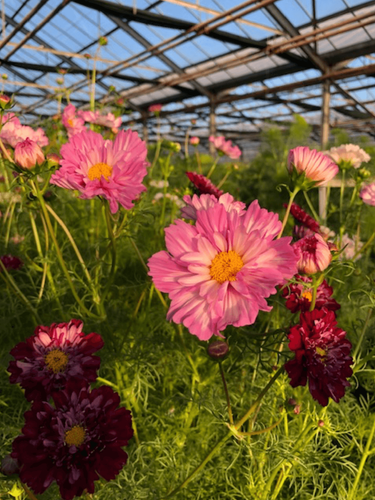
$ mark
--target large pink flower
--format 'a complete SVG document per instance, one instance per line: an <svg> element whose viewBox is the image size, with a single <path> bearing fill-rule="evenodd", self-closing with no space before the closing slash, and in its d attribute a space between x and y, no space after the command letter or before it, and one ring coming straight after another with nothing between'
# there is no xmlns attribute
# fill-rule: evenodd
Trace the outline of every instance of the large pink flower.
<svg viewBox="0 0 375 500"><path fill-rule="evenodd" d="M351 166L357 169L361 166L362 162L369 162L371 158L366 152L357 145L351 144L347 144L337 147L332 147L326 154L336 163L342 167Z"/></svg>
<svg viewBox="0 0 375 500"><path fill-rule="evenodd" d="M166 229L166 244L168 252L162 251L152 256L149 262L150 273L155 285L160 291L168 293L171 299L171 305L167 315L167 319L184 325L201 340L207 340L213 335L219 335L229 324L238 327L255 323L259 310L268 311L272 310L264 299L277 292L275 286L294 276L296 269L296 257L290 244L291 238L287 237L274 240L280 231L281 225L277 215L260 208L258 202L254 201L245 213L239 213L235 210L227 211L224 205L219 202L214 202L214 206L196 211L197 220L195 227L180 220Z"/></svg>
<svg viewBox="0 0 375 500"><path fill-rule="evenodd" d="M80 190L82 199L90 199L96 196L101 196L109 200L111 212L116 214L119 202L125 209L130 209L133 205L132 201L142 192L146 190L142 182L147 172L146 168L148 164L146 160L147 150L145 143L139 138L137 133L130 130L119 132L114 142L109 140L104 140L101 135L92 131L85 131L73 136L68 143L61 146L61 168L55 172L50 182L66 189Z"/></svg>
<svg viewBox="0 0 375 500"><path fill-rule="evenodd" d="M84 120L81 118L76 116L76 109L74 105L70 104L65 107L62 116L62 124L66 127L68 134L69 138L76 134L77 134L85 130Z"/></svg>
<svg viewBox="0 0 375 500"><path fill-rule="evenodd" d="M314 182L318 186L323 184L331 180L338 173L339 169L337 165L327 156L316 150L315 149L311 150L307 147L297 147L289 151L288 160L288 169L291 174L294 167L298 174L305 174L307 179Z"/></svg>
<svg viewBox="0 0 375 500"><path fill-rule="evenodd" d="M0 132L0 138L5 144L10 145L13 149L20 142L29 139L37 143L41 147L48 146L49 141L44 132L40 127L36 131L29 126L25 126L21 124L19 119L12 113L7 113L2 118L3 125Z"/></svg>
<svg viewBox="0 0 375 500"><path fill-rule="evenodd" d="M228 140L229 141L226 141L224 136L215 137L210 135L209 140L209 141L214 144L215 148L222 153L232 159L237 159L242 155L241 151L238 146L232 146L232 141Z"/></svg>
<svg viewBox="0 0 375 500"><path fill-rule="evenodd" d="M363 187L361 191L360 192L360 196L365 204L372 205L370 206L375 206L375 182L373 182Z"/></svg>

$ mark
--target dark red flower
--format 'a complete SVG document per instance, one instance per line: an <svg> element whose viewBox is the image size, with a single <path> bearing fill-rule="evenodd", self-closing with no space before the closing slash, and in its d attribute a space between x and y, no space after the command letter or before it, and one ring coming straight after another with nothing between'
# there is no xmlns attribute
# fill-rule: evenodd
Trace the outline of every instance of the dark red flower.
<svg viewBox="0 0 375 500"><path fill-rule="evenodd" d="M310 309L313 291L312 288L312 278L305 276L297 275L295 277L298 282L289 284L288 286L282 289L282 295L286 300L286 307L293 313L300 311L306 312ZM338 310L341 306L331 297L333 293L333 288L324 280L318 287L315 305L315 309L320 309L325 308L334 311Z"/></svg>
<svg viewBox="0 0 375 500"><path fill-rule="evenodd" d="M2 255L4 256L0 256L0 259L7 271L11 269L16 270L20 269L23 265L23 264L22 260L15 256L9 255ZM0 266L0 273L2 269Z"/></svg>
<svg viewBox="0 0 375 500"><path fill-rule="evenodd" d="M10 353L16 360L9 363L8 370L11 374L10 383L19 383L25 390L25 397L30 401L39 399L47 401L53 391L64 388L68 380L84 380L88 382L95 382L100 364L100 357L91 355L103 347L103 340L96 332L85 335L82 331L83 325L82 321L72 319L69 323L53 324L49 327L45 326L38 326L33 335L13 348Z"/></svg>
<svg viewBox="0 0 375 500"><path fill-rule="evenodd" d="M301 223L303 226L313 231L314 232L319 232L320 228L320 226L318 222L312 217L303 210L300 206L295 203L292 203L290 211L291 214L297 222Z"/></svg>
<svg viewBox="0 0 375 500"><path fill-rule="evenodd" d="M351 365L354 361L350 355L351 343L345 338L346 332L336 327L337 323L334 312L323 309L310 312L300 313L300 324L291 328L288 336L290 350L295 351L296 357L285 364L285 368L290 378L291 387L305 386L308 379L310 393L322 406L326 406L330 397L337 403L345 394L345 387L350 385L346 379L352 375Z"/></svg>
<svg viewBox="0 0 375 500"><path fill-rule="evenodd" d="M186 172L186 174L189 179L194 185L197 190L198 190L198 194L208 194L213 195L218 199L223 193L223 191L218 189L209 179L202 175L198 174L195 172Z"/></svg>
<svg viewBox="0 0 375 500"><path fill-rule="evenodd" d="M18 460L21 466L20 479L30 487L36 494L43 493L55 480L59 486L61 497L65 500L70 500L76 496L81 496L86 489L88 493L94 493L94 483L101 475L106 481L113 480L127 461L127 455L122 447L127 445L133 434L130 411L124 408L118 408L121 398L110 388L105 386L91 390L84 381L78 382L70 381L64 390L53 393L54 408L49 402L35 401L30 411L25 412L25 425L22 430L22 434L14 440L12 457Z"/></svg>

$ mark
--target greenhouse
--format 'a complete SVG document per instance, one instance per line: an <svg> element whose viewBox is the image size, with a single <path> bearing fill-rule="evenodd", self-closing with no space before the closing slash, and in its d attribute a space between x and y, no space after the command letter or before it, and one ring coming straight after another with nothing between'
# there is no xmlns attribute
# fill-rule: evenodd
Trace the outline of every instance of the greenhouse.
<svg viewBox="0 0 375 500"><path fill-rule="evenodd" d="M1 0L0 55L0 295L1 411L0 498L12 500L165 500L375 500L375 141L375 1L336 0Z"/></svg>

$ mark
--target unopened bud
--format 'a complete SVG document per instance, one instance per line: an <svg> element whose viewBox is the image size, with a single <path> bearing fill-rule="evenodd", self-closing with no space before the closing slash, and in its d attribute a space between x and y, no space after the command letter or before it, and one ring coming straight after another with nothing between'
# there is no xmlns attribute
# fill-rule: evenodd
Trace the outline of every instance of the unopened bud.
<svg viewBox="0 0 375 500"><path fill-rule="evenodd" d="M62 78L58 78L57 77L56 82L58 85L63 85L64 81Z"/></svg>
<svg viewBox="0 0 375 500"><path fill-rule="evenodd" d="M0 105L1 109L5 110L11 108L11 107L13 104L12 99L8 96L4 94L0 94Z"/></svg>
<svg viewBox="0 0 375 500"><path fill-rule="evenodd" d="M319 420L318 425L320 427L324 427L325 424L323 420Z"/></svg>
<svg viewBox="0 0 375 500"><path fill-rule="evenodd" d="M0 467L0 472L5 475L7 476L11 475L16 474L20 471L19 463L8 454L3 457Z"/></svg>
<svg viewBox="0 0 375 500"><path fill-rule="evenodd" d="M108 40L107 37L103 36L101 36L98 41L100 46L106 46L108 44Z"/></svg>
<svg viewBox="0 0 375 500"><path fill-rule="evenodd" d="M55 153L51 153L47 155L46 158L48 162L48 167L53 168L51 167L56 167L59 165L60 159L61 159L59 155Z"/></svg>
<svg viewBox="0 0 375 500"><path fill-rule="evenodd" d="M223 341L219 340L218 340L209 344L207 351L208 354L212 359L220 361L222 360L228 355L229 351L229 347L227 343Z"/></svg>
<svg viewBox="0 0 375 500"><path fill-rule="evenodd" d="M88 53L84 53L83 55L86 59L90 59L93 57Z"/></svg>
<svg viewBox="0 0 375 500"><path fill-rule="evenodd" d="M1 77L3 80L7 80L8 79L8 75L4 73L1 75Z"/></svg>
<svg viewBox="0 0 375 500"><path fill-rule="evenodd" d="M297 401L293 398L289 398L288 400L288 404L292 405L290 406L295 406L297 405Z"/></svg>
<svg viewBox="0 0 375 500"><path fill-rule="evenodd" d="M297 404L294 408L293 412L296 414L299 414L301 410L301 405Z"/></svg>
<svg viewBox="0 0 375 500"><path fill-rule="evenodd" d="M58 68L57 71L59 74L63 75L67 74L67 70L63 68Z"/></svg>

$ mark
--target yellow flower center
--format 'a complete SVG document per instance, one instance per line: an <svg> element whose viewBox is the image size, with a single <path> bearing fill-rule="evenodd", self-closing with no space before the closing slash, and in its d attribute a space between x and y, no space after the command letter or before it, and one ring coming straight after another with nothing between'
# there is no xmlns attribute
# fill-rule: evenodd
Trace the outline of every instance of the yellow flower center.
<svg viewBox="0 0 375 500"><path fill-rule="evenodd" d="M312 301L312 293L310 291L306 291L302 293L302 297L306 299L310 302Z"/></svg>
<svg viewBox="0 0 375 500"><path fill-rule="evenodd" d="M65 432L65 443L69 446L76 445L74 446L79 447L84 441L86 433L85 429L81 426L77 425Z"/></svg>
<svg viewBox="0 0 375 500"><path fill-rule="evenodd" d="M68 119L67 121L69 126L72 127L74 127L74 124L73 119Z"/></svg>
<svg viewBox="0 0 375 500"><path fill-rule="evenodd" d="M54 373L63 372L68 362L68 355L59 349L52 349L45 357L45 362L48 368L54 372Z"/></svg>
<svg viewBox="0 0 375 500"><path fill-rule="evenodd" d="M325 350L319 347L316 347L316 353L320 355L321 357L325 357L327 353L326 352Z"/></svg>
<svg viewBox="0 0 375 500"><path fill-rule="evenodd" d="M98 163L89 168L88 175L88 176L90 180L99 179L99 181L102 175L109 182L109 178L112 174L113 168L107 164L105 163Z"/></svg>
<svg viewBox="0 0 375 500"><path fill-rule="evenodd" d="M215 280L221 284L227 281L235 281L237 273L244 266L243 262L241 258L235 251L232 250L228 252L221 252L215 256L211 264L210 269L210 274L211 278Z"/></svg>

